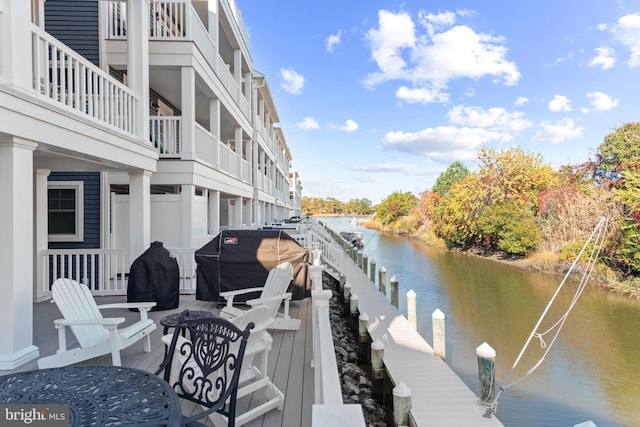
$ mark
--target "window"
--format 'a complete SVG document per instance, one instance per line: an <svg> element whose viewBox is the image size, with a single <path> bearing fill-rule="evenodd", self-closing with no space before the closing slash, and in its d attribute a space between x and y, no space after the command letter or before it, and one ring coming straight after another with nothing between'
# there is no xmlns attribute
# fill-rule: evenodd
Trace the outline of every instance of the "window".
<svg viewBox="0 0 640 427"><path fill-rule="evenodd" d="M83 241L84 237L84 229L83 218L84 214L83 203L83 182L54 181L49 183L48 188L48 227L49 241L65 242L74 241Z"/></svg>

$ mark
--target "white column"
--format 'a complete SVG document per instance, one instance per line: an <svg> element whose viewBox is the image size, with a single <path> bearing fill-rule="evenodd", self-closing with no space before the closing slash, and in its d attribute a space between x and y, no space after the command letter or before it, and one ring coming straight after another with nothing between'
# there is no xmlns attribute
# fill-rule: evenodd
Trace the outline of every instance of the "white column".
<svg viewBox="0 0 640 427"><path fill-rule="evenodd" d="M235 200L235 204L233 213L234 217L233 225L234 225L236 229L241 229L243 224L242 215L243 210L242 199L244 199L240 196L234 198Z"/></svg>
<svg viewBox="0 0 640 427"><path fill-rule="evenodd" d="M45 282L48 286L48 278L44 277L43 261L41 255L42 251L48 249L48 177L51 171L48 169L37 169L35 173L35 207L34 211L35 219L35 231L33 260L36 274L34 285L34 301L42 301L47 297L45 293ZM47 285L46 290L49 290Z"/></svg>
<svg viewBox="0 0 640 427"><path fill-rule="evenodd" d="M235 142L235 153L239 156L237 157L242 158L243 139L243 132L241 127L240 126L236 126L234 130L235 130L234 138Z"/></svg>
<svg viewBox="0 0 640 427"><path fill-rule="evenodd" d="M195 72L193 68L189 67L181 67L181 85L182 107L181 111L182 117L181 160L193 160L195 157Z"/></svg>
<svg viewBox="0 0 640 427"><path fill-rule="evenodd" d="M209 206L208 210L209 220L209 234L215 236L219 234L220 230L220 192L213 190L209 190L209 196L208 200Z"/></svg>
<svg viewBox="0 0 640 427"><path fill-rule="evenodd" d="M148 142L149 136L149 50L148 46L149 28L149 5L147 0L131 0L127 2L127 15L128 19L127 32L128 65L127 74L127 79L128 85L138 96L138 102L136 106L136 121L138 128L136 133L142 141Z"/></svg>
<svg viewBox="0 0 640 427"><path fill-rule="evenodd" d="M192 247L194 245L193 240L193 219L194 209L195 187L194 185L183 184L181 189L180 200L181 209L180 216L180 220L181 236L180 241L181 247L186 248Z"/></svg>
<svg viewBox="0 0 640 427"><path fill-rule="evenodd" d="M15 86L30 91L32 87L32 56L31 17L31 2L24 0L7 0L0 3L0 83Z"/></svg>
<svg viewBox="0 0 640 427"><path fill-rule="evenodd" d="M129 172L129 235L130 239L129 244L129 262L130 264L150 246L150 182L151 172L147 171L140 171L138 172Z"/></svg>
<svg viewBox="0 0 640 427"><path fill-rule="evenodd" d="M214 136L215 140L213 149L214 151L215 164L214 167L219 170L220 154L220 124L221 104L219 99L215 98L210 98L210 127L209 132Z"/></svg>
<svg viewBox="0 0 640 427"><path fill-rule="evenodd" d="M0 212L0 296L0 370L13 369L39 356L39 350L33 343L33 291L34 281L33 266L34 252L33 213L34 199L33 152L38 145L25 140L9 137L0 137L0 197L3 201L3 206ZM22 1L8 2L10 7Z"/></svg>
<svg viewBox="0 0 640 427"><path fill-rule="evenodd" d="M215 46L219 46L219 39L218 10L218 0L208 0L208 21L207 25L209 34L215 45Z"/></svg>
<svg viewBox="0 0 640 427"><path fill-rule="evenodd" d="M237 49L235 49L233 53L234 55L234 79L237 83L240 91L242 90L240 88L242 76L242 61L241 50Z"/></svg>

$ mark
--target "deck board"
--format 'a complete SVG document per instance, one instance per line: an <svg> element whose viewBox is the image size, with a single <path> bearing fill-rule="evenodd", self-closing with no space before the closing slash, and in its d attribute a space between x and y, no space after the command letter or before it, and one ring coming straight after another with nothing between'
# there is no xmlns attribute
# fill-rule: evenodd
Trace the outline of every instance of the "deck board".
<svg viewBox="0 0 640 427"><path fill-rule="evenodd" d="M311 402L305 390L313 390L313 384L302 384L313 380L313 375L307 372L311 371L308 344L311 340L310 317L311 299L291 302L291 316L301 319L301 329L297 331L270 331L275 341L269 356L268 372L271 379L285 395L286 403L282 411L275 410L245 425L265 427L311 427ZM207 310L218 314L219 310L217 303L205 302L196 300L194 295L181 295L179 309L150 312L148 316L156 322L158 328L150 334L152 351L146 354L143 350L141 341L121 351L122 365L155 372L164 358L164 346L161 341L163 329L159 322L164 316L187 309L192 310ZM52 321L62 317L56 305L48 301L34 303L34 328L33 332L34 344L39 347L41 357L55 353L58 346L58 335ZM125 309L111 309L104 313L105 317L125 317L127 324L135 321L139 314ZM126 302L126 296L95 296L98 305L119 302ZM111 365L111 356L108 354L80 363L84 365ZM11 373L37 369L37 361L33 360L13 370L0 371L0 375ZM183 402L183 414L188 415L200 409L194 403ZM239 409L256 404L257 398L252 401L246 398L238 403ZM66 334L69 348L78 344L72 334ZM214 426L209 419L207 425ZM310 407L303 408L303 403Z"/></svg>

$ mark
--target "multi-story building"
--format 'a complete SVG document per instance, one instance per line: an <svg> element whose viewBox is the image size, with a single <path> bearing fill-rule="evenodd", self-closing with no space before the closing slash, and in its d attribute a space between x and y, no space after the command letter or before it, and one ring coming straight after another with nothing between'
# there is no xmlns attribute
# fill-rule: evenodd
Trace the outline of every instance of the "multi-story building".
<svg viewBox="0 0 640 427"><path fill-rule="evenodd" d="M295 171L266 78L253 68L248 35L234 0L1 0L0 5L0 193L4 206L0 211L0 293L0 369L11 369L39 356L32 337L32 303L49 297L49 286L55 277L72 276L88 284L95 293L124 293L129 265L155 240L180 253L191 253L224 228L254 227L300 213L300 179ZM191 266L183 266L182 277L193 278Z"/></svg>

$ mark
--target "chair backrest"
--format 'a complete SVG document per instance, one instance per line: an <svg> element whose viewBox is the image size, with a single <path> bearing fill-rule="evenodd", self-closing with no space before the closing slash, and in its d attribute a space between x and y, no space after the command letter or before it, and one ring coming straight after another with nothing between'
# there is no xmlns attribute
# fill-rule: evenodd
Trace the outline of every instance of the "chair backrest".
<svg viewBox="0 0 640 427"><path fill-rule="evenodd" d="M289 262L282 262L269 271L268 275L261 293L260 298L265 298L282 295L286 293L293 277L293 265ZM273 314L280 308L281 301L272 301L264 304L272 308Z"/></svg>
<svg viewBox="0 0 640 427"><path fill-rule="evenodd" d="M52 298L64 318L68 320L81 320L102 319L103 317L88 287L74 280L66 278L59 278L52 284ZM71 328L81 347L88 347L95 343L103 342L109 335L108 329L100 325L73 325Z"/></svg>
<svg viewBox="0 0 640 427"><path fill-rule="evenodd" d="M235 325L241 329L245 329L250 324L255 324L248 339L245 351L245 358L243 364L246 368L250 367L252 363L249 356L251 353L251 360L255 352L255 349L264 345L261 342L267 332L267 328L273 323L274 318L269 307L261 305L245 311L240 315L230 320Z"/></svg>
<svg viewBox="0 0 640 427"><path fill-rule="evenodd" d="M230 427L235 419L236 395L247 341L254 324L250 323L242 330L228 320L220 318L203 318L183 321L175 330L167 355L171 359L178 352L181 363L171 368L177 370L176 380L171 385L180 397L192 401L209 409L182 421L187 424L214 412L218 412L228 417ZM187 330L188 339L179 339L182 328Z"/></svg>

